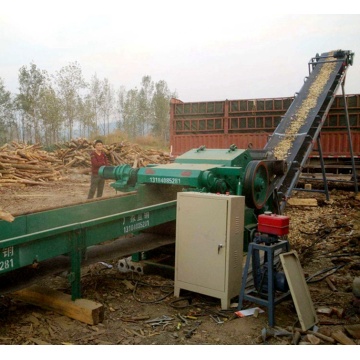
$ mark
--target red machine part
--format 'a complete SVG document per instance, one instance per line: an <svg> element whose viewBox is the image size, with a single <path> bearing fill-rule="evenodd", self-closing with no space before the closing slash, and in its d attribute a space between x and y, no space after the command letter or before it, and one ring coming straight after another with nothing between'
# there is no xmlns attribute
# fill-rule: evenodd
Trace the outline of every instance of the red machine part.
<svg viewBox="0 0 360 360"><path fill-rule="evenodd" d="M280 215L270 213L266 213L258 216L258 232L274 235L281 236L287 235L289 232L289 222L290 218L288 216Z"/></svg>

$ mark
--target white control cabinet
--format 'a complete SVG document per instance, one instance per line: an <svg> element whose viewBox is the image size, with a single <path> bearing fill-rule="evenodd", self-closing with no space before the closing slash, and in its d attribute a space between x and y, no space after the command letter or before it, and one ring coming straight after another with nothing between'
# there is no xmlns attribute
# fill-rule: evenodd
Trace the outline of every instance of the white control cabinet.
<svg viewBox="0 0 360 360"><path fill-rule="evenodd" d="M221 299L221 309L228 309L232 298L240 294L243 266L243 243L245 198L242 196L222 195L192 192L180 192L177 197L176 237L175 260L175 284L174 295L179 298L181 289L187 290Z"/></svg>

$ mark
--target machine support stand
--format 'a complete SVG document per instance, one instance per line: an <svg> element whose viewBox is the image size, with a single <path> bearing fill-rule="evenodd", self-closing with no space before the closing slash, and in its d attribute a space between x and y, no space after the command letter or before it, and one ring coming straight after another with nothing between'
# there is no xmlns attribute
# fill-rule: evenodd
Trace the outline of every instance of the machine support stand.
<svg viewBox="0 0 360 360"><path fill-rule="evenodd" d="M83 245L85 237L85 230L78 230L70 233L70 237L72 246L72 249L70 254L71 262L71 272L69 276L69 280L71 284L71 295L73 302L77 299L81 298L81 267L82 259L84 255L84 249Z"/></svg>
<svg viewBox="0 0 360 360"><path fill-rule="evenodd" d="M350 124L346 97L345 92L344 83L343 81L341 85L342 87L342 92L344 103L344 108L346 120L347 129L348 135L349 147L351 159L352 168L355 191L355 194L359 193L358 192L357 175L353 150L353 146L352 141Z"/></svg>
<svg viewBox="0 0 360 360"><path fill-rule="evenodd" d="M324 184L324 191L326 196L326 200L329 201L330 197L329 196L328 185L326 175L326 173L324 161L321 144L320 137L321 136L318 136L317 141L318 150L320 158L321 164L322 175Z"/></svg>
<svg viewBox="0 0 360 360"><path fill-rule="evenodd" d="M329 201L330 199L329 191L328 189L328 185L324 160L323 155L320 138L320 133L316 140L317 145L317 149L313 149L313 151L317 151L319 153L319 157L321 166L323 185L324 183L324 188L323 190L313 189L309 190L301 188L294 188L294 190L308 192L313 192L324 193L326 197L326 200Z"/></svg>
<svg viewBox="0 0 360 360"><path fill-rule="evenodd" d="M252 241L249 245L246 262L243 274L242 283L239 297L238 310L242 310L243 302L245 300L264 306L268 307L268 320L271 327L275 326L275 305L282 301L290 294L290 290L275 297L276 288L275 290L275 281L274 264L275 252L278 250L289 251L289 244L287 240L280 240L275 243L270 245L258 244ZM245 291L249 271L250 263L254 258L259 257L259 251L264 251L264 258L267 258L267 293L261 293L255 288ZM252 261L252 271L254 277L262 269L256 268L257 264ZM254 280L255 284L256 280Z"/></svg>

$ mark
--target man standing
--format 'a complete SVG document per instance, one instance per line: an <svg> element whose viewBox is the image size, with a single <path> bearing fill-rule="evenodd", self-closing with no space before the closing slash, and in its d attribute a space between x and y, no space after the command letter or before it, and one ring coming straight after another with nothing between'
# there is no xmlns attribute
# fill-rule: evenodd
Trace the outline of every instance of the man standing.
<svg viewBox="0 0 360 360"><path fill-rule="evenodd" d="M92 199L97 191L97 198L102 197L104 187L105 183L105 179L99 176L98 173L100 167L109 165L107 157L103 150L103 142L100 140L96 140L94 145L95 149L91 154L91 182L89 191L88 195L88 199Z"/></svg>

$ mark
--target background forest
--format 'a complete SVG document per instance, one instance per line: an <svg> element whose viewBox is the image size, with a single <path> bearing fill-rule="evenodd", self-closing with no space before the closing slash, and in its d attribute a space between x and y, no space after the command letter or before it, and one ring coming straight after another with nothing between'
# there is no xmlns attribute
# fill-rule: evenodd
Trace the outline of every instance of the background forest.
<svg viewBox="0 0 360 360"><path fill-rule="evenodd" d="M16 141L29 144L38 143L50 148L52 144L68 141L76 137L85 137L91 139L98 137L104 137L108 138L109 134L120 131L126 138L131 139L148 136L156 138L161 144L166 144L169 139L169 105L171 97L177 97L176 93L170 91L166 82L162 80L155 82L147 75L142 77L140 87L126 90L124 86L120 86L116 89L107 78L99 79L95 73L88 82L84 77L80 64L75 62L63 67L54 74L50 74L46 71L38 68L36 64L32 63L28 66L20 67L18 75L18 93L13 94L5 88L3 80L0 76L0 146L10 141Z"/></svg>

